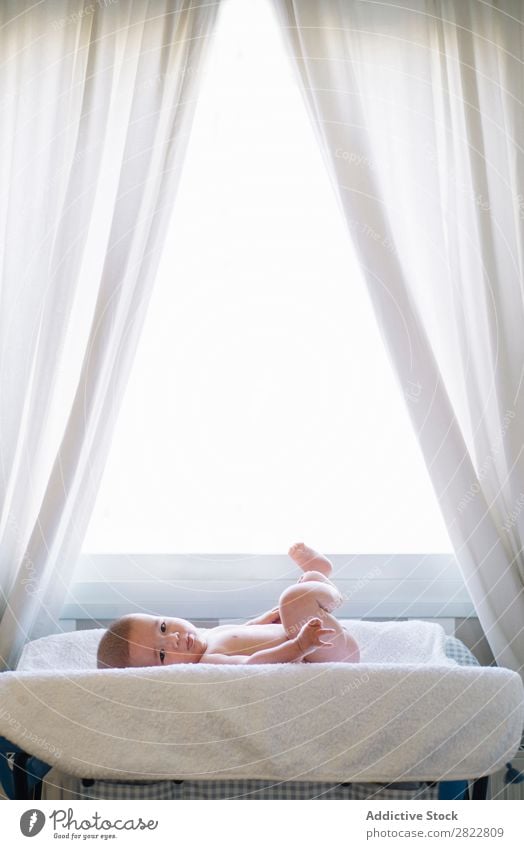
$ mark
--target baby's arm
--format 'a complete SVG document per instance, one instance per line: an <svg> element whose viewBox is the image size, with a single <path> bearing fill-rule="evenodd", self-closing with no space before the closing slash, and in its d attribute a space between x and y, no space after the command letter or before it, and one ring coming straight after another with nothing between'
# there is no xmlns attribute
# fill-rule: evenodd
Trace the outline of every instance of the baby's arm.
<svg viewBox="0 0 524 849"><path fill-rule="evenodd" d="M215 664L265 664L295 662L299 661L320 646L333 645L322 640L322 637L335 632L330 628L323 628L321 620L315 617L307 622L301 629L297 637L288 640L279 646L273 648L260 650L249 656L217 654L204 655L200 662Z"/></svg>

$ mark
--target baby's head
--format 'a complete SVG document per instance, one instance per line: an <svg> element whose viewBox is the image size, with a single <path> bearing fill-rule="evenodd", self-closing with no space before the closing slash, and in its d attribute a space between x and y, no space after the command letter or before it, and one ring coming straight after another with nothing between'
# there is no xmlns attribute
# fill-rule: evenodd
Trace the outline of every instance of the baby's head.
<svg viewBox="0 0 524 849"><path fill-rule="evenodd" d="M198 663L206 650L206 642L192 623L183 619L153 616L146 614L129 614L113 621L99 643L97 654L97 668L118 668L168 665L180 663Z"/></svg>

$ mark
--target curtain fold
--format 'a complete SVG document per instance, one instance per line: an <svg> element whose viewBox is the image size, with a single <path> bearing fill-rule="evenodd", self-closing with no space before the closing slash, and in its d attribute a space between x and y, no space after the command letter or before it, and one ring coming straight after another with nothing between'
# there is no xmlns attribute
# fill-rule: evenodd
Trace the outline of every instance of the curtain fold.
<svg viewBox="0 0 524 849"><path fill-rule="evenodd" d="M524 450L524 400L522 388L524 359L523 245L524 223L523 176L523 6L516 0L480 3L445 0L409 0L401 6L390 0L378 4L346 0L272 0L348 229L358 253L376 316L405 399L461 569L487 638L498 662L523 673L524 655Z"/></svg>
<svg viewBox="0 0 524 849"><path fill-rule="evenodd" d="M2 235L0 306L0 477L2 504L0 531L0 587L1 591L0 658L3 668L14 668L25 639L54 631L95 500L118 409L141 330L176 191L197 96L199 79L220 2L198 3L193 0L155 0L85 4L77 0L46 0L38 4L8 0L0 8L1 75L0 224Z"/></svg>

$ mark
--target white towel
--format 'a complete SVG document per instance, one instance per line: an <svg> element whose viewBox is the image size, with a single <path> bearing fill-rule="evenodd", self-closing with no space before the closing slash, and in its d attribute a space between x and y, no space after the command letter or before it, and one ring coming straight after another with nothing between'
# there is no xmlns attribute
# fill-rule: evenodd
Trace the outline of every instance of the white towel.
<svg viewBox="0 0 524 849"><path fill-rule="evenodd" d="M395 621L375 622L356 620L341 620L359 644L362 663L414 663L440 665L456 665L455 661L448 658L445 652L445 632L439 624L415 620L400 622ZM95 629L52 635L30 642L25 647L18 666L19 671L40 671L48 669L91 669L96 667L96 650L104 629Z"/></svg>
<svg viewBox="0 0 524 849"><path fill-rule="evenodd" d="M351 621L341 620L360 646L362 663L404 664L409 663L430 664L436 666L455 666L456 662L446 656L445 645L446 635L441 625L417 620L376 622L359 620Z"/></svg>
<svg viewBox="0 0 524 849"><path fill-rule="evenodd" d="M518 750L524 715L523 685L520 676L510 670L478 667L460 667L438 653L436 645L444 640L430 623L418 623L418 645L413 644L416 623L351 623L368 661L360 664L284 664L261 666L180 665L163 668L112 670L70 669L74 658L85 658L95 649L100 634L83 632L47 639L56 659L59 653L70 671L29 671L0 675L0 734L63 771L82 777L128 779L192 778L197 779L256 778L273 780L368 781L435 780L474 777L496 771ZM400 662L392 642L405 640L424 662ZM84 650L57 648L57 640L74 644L76 636ZM35 646L25 652L25 662L35 658ZM368 658L380 650L381 663L371 663Z"/></svg>

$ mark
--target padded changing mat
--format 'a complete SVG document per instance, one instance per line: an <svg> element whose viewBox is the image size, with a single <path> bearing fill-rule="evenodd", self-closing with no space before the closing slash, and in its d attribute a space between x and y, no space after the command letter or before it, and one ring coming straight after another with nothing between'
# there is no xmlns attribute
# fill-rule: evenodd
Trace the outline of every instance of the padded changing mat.
<svg viewBox="0 0 524 849"><path fill-rule="evenodd" d="M523 688L521 678L511 670L459 666L444 654L444 631L437 625L420 622L387 623L351 622L350 626L361 646L362 664L294 664L263 666L180 666L118 670L93 670L93 653L102 632L78 632L43 639L28 645L20 671L0 675L0 734L41 759L69 773L88 778L138 779L185 778L201 779L254 778L279 780L362 781L447 780L475 777L497 771L518 749L523 725ZM46 671L42 657L52 658L55 668ZM31 664L40 655L39 672ZM72 668L79 661L85 668Z"/></svg>

